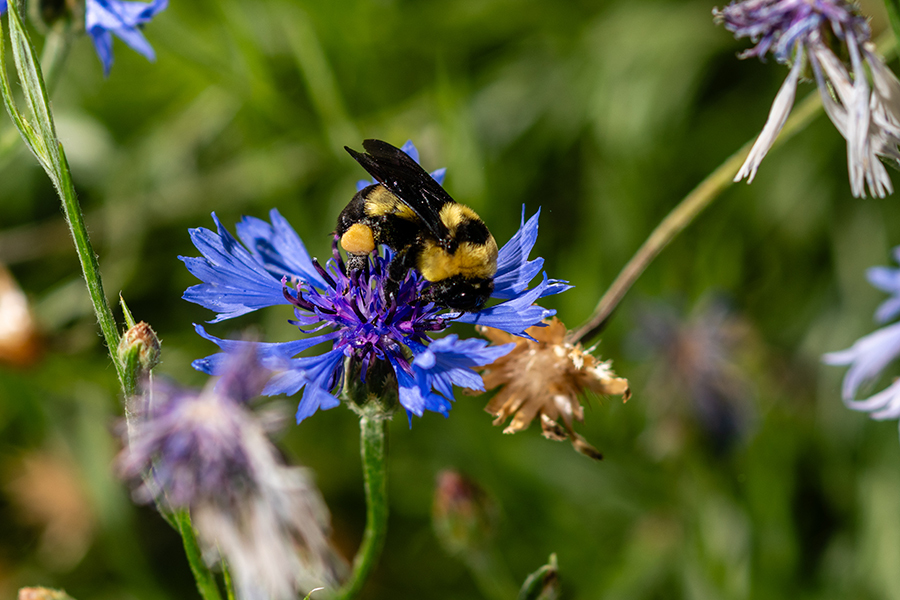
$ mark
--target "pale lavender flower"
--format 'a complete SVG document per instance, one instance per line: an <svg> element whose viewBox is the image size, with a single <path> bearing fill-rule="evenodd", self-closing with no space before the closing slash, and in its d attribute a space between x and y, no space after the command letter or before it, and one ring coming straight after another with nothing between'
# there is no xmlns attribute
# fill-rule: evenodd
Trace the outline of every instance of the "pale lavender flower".
<svg viewBox="0 0 900 600"><path fill-rule="evenodd" d="M199 391L159 382L147 383L133 410L134 415L126 446L118 462L122 475L140 483L135 492L138 501L156 500L169 510L188 509L210 565L224 557L231 569L241 600L288 600L318 585L335 583L340 565L328 542L328 510L305 469L284 465L277 450L271 443L261 422L245 403L259 393L271 373L259 367L254 348L245 345L241 354L229 356L223 363L223 376Z"/></svg>
<svg viewBox="0 0 900 600"><path fill-rule="evenodd" d="M755 56L762 59L770 52L779 63L791 64L790 73L775 98L766 123L735 179L752 181L762 160L770 149L786 121L796 95L797 86L807 64L811 67L827 115L847 142L848 166L852 194L858 197L866 196L866 187L871 195L883 197L894 191L885 167L878 157L900 161L900 82L875 53L868 24L855 5L845 0L744 0L713 11L715 20L722 24L738 38L749 37L755 46L741 54L741 58ZM843 62L831 48L836 44L850 59Z"/></svg>
<svg viewBox="0 0 900 600"><path fill-rule="evenodd" d="M856 400L857 395L863 387L875 381L886 367L900 355L900 321L882 328L857 340L849 349L825 354L822 362L833 365L850 365L842 383L842 399L848 408L869 413L870 417L877 420L900 418L900 379L896 380L883 390L863 400ZM900 269L887 267L873 267L866 273L873 286L894 294L876 310L876 320L882 323L900 314ZM900 247L894 249L894 256L900 261Z"/></svg>

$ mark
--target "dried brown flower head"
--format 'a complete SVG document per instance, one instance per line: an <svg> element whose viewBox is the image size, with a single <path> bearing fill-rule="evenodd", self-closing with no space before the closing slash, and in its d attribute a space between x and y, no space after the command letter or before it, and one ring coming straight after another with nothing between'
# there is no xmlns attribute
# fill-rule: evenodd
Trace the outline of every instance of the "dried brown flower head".
<svg viewBox="0 0 900 600"><path fill-rule="evenodd" d="M484 409L495 416L494 425L501 425L512 415L511 423L504 429L504 433L513 433L526 429L535 417L539 416L544 437L559 441L569 439L577 451L595 459L601 459L602 455L573 429L573 420L583 422L584 410L577 397L586 390L603 395L621 395L626 402L631 397L627 379L614 377L609 361L599 361L580 345L565 342L567 330L564 324L555 317L545 321L546 327L531 327L527 331L536 341L520 338L492 328L480 327L479 332L495 344L515 343L516 347L511 352L484 368L483 378L486 389L502 387Z"/></svg>

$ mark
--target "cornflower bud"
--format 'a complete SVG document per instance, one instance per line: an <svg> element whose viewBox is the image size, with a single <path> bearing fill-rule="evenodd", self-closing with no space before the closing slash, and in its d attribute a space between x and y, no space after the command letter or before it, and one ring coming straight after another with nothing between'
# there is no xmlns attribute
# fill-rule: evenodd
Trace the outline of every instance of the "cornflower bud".
<svg viewBox="0 0 900 600"><path fill-rule="evenodd" d="M133 364L142 371L147 372L159 364L160 356L160 342L154 330L145 322L141 321L126 331L121 338L118 349L119 358L124 365Z"/></svg>
<svg viewBox="0 0 900 600"><path fill-rule="evenodd" d="M496 525L498 509L496 505L476 482L456 471L444 470L438 474L432 509L432 520L437 537L447 552L452 555L462 555L468 553L484 551L487 542L493 535Z"/></svg>

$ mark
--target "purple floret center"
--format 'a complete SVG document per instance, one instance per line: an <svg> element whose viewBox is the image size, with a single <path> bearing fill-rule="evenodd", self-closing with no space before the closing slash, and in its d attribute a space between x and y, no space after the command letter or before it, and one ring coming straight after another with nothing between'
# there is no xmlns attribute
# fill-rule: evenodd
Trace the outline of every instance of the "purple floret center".
<svg viewBox="0 0 900 600"><path fill-rule="evenodd" d="M296 321L291 321L303 331L302 325L318 323L317 330L330 328L339 333L334 343L334 350L341 349L345 355L360 360L364 375L372 359L385 360L392 358L410 373L411 367L403 352L403 346L426 346L430 341L426 333L444 330L448 325L448 319L438 316L442 309L431 302L422 302L423 292L430 284L414 271L410 271L392 294L387 291L388 282L387 269L390 256L371 255L364 269L349 273L335 242L333 246L333 256L324 267L314 260L313 265L327 284L323 291L300 282L294 290L283 280L283 295L295 308Z"/></svg>

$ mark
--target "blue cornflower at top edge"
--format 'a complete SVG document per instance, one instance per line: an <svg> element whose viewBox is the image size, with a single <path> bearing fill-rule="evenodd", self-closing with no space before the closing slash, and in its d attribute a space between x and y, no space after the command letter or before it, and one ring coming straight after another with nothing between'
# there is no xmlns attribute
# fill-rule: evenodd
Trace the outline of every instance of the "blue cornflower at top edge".
<svg viewBox="0 0 900 600"><path fill-rule="evenodd" d="M0 15L4 14L7 10L7 0L0 0Z"/></svg>
<svg viewBox="0 0 900 600"><path fill-rule="evenodd" d="M169 0L154 0L150 2L138 2L118 0L87 0L85 7L85 29L90 36L104 69L104 75L108 77L113 61L112 36L114 35L123 41L131 48L151 61L155 61L155 52L140 30L142 26L150 21L154 16L167 8Z"/></svg>
<svg viewBox="0 0 900 600"><path fill-rule="evenodd" d="M877 420L900 418L900 380L895 381L885 389L863 400L856 399L860 389L877 379L886 366L900 356L900 322L895 322L860 338L849 349L825 354L822 359L828 365L849 366L842 385L842 398L847 408L869 413L870 417ZM872 267L866 273L873 286L893 295L880 305L875 314L877 322L883 323L897 317L900 311L900 269L891 267ZM900 246L894 249L894 257L900 262Z"/></svg>
<svg viewBox="0 0 900 600"><path fill-rule="evenodd" d="M191 236L202 257L181 257L190 272L204 282L188 289L183 298L217 312L214 323L268 306L287 304L294 305L294 325L310 337L283 343L256 344L263 364L278 372L263 390L266 395L303 393L297 412L298 422L322 409L330 409L340 404L336 394L345 376L345 358L352 357L361 362L363 380L374 359L389 363L399 383L399 401L409 415L421 416L426 409L448 415L454 385L483 390L481 378L472 368L489 364L512 349L513 345L489 346L481 339L460 340L455 334L434 340L430 336L445 330L454 321L485 325L527 338L525 331L556 312L532 305L537 299L569 289L568 283L544 277L533 289L527 287L542 265L542 259L527 260L537 238L538 213L525 223L523 210L522 228L499 252L494 297L502 301L477 313L456 313L421 300L424 289L431 284L411 270L392 296L385 293L390 250L371 257L368 269L348 274L335 240L332 257L323 267L309 257L300 239L275 209L270 212L272 224L247 216L237 225L239 243L213 215L218 232L200 228L191 230ZM196 332L229 353L248 342L216 338L197 325ZM194 367L211 375L221 371L222 353L195 361ZM295 358L301 351L328 342L331 347L322 354Z"/></svg>

